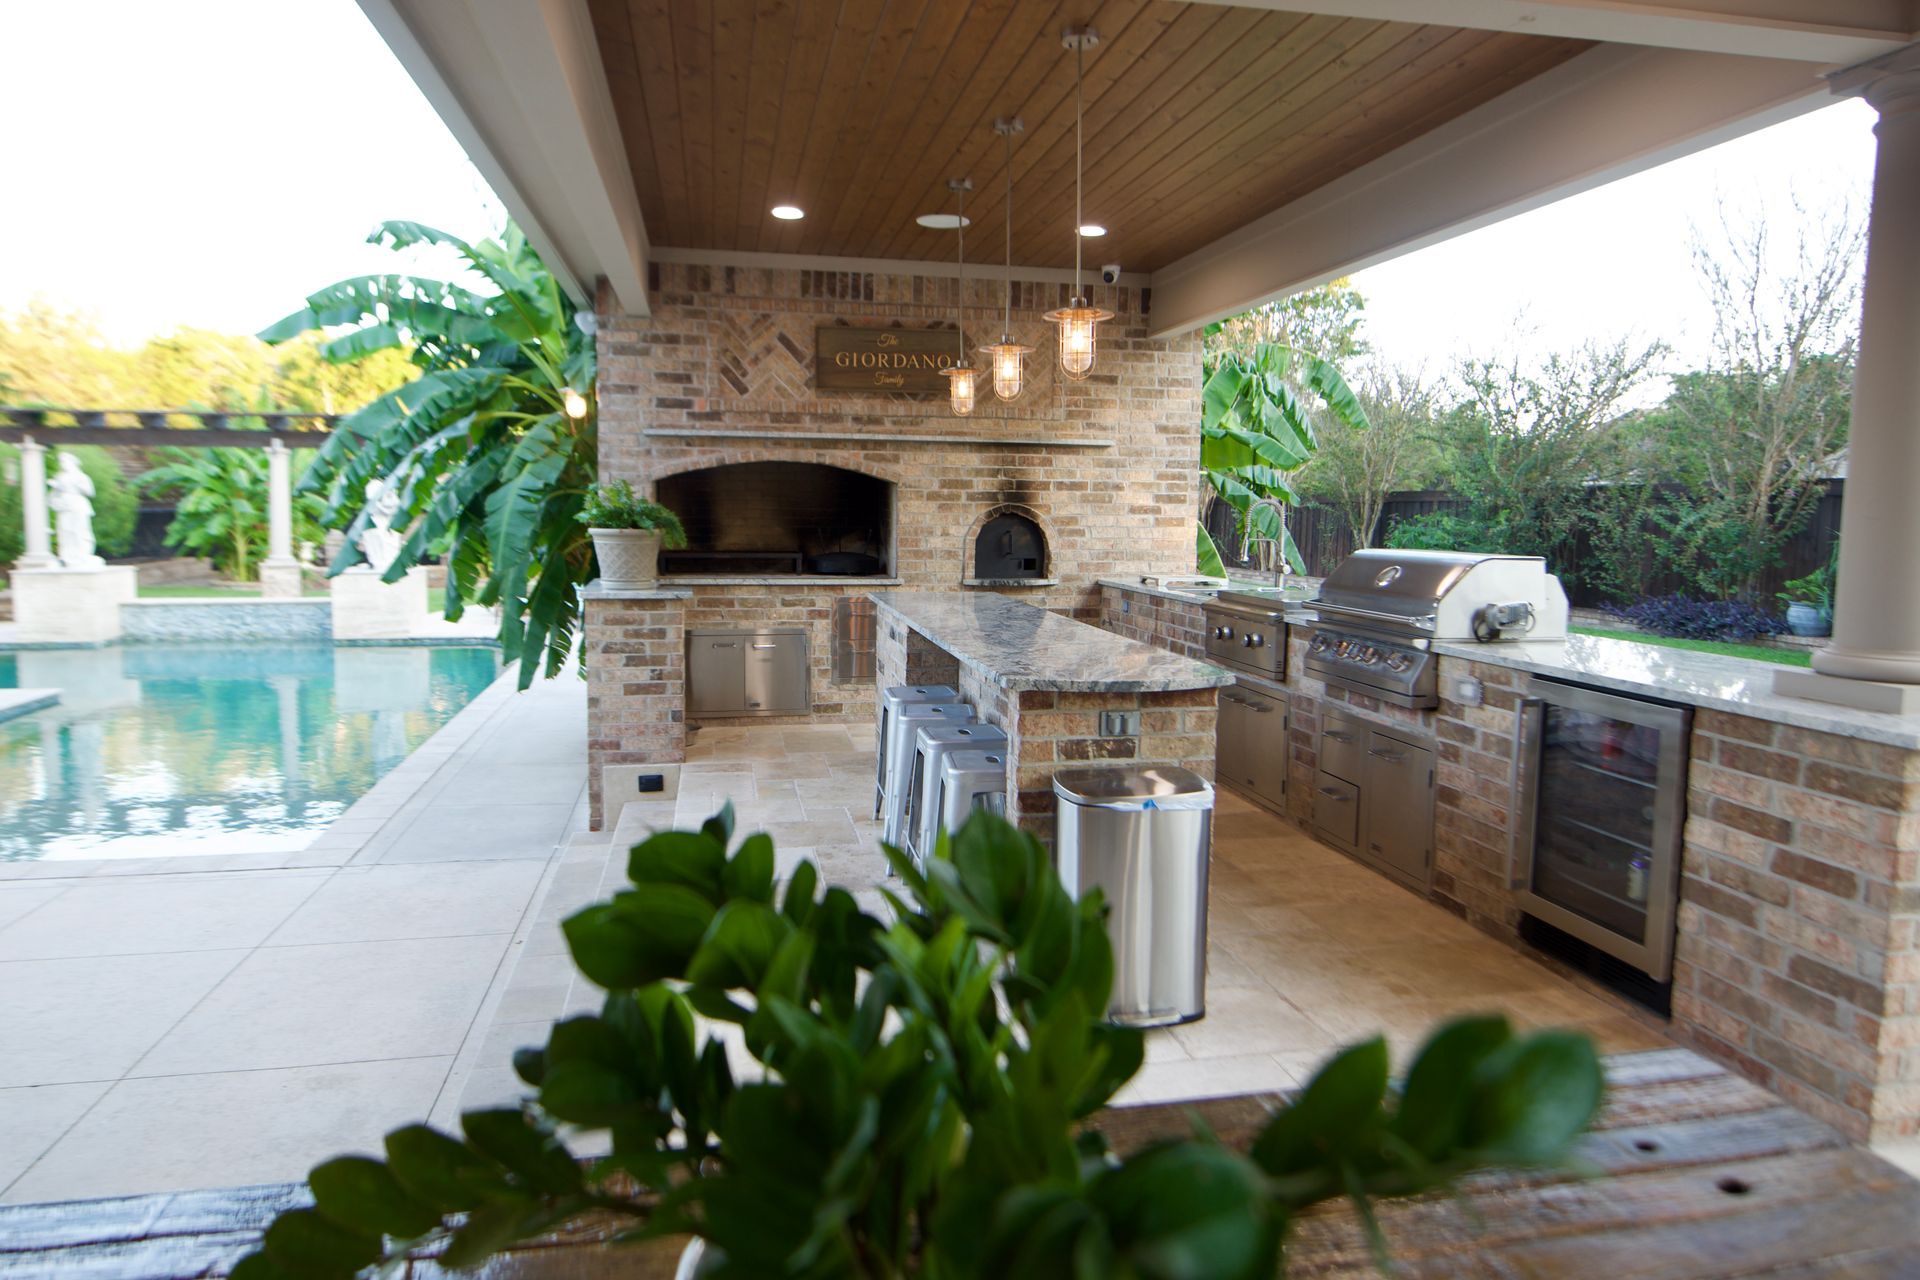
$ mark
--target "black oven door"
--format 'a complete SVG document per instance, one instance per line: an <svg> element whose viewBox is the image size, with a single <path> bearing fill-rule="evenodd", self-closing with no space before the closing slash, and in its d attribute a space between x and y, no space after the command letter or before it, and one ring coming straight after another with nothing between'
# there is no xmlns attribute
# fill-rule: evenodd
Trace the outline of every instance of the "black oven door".
<svg viewBox="0 0 1920 1280"><path fill-rule="evenodd" d="M1662 982L1670 979L1679 883L1691 711L1685 708L1536 679L1518 708L1512 881L1523 911L1593 945Z"/></svg>

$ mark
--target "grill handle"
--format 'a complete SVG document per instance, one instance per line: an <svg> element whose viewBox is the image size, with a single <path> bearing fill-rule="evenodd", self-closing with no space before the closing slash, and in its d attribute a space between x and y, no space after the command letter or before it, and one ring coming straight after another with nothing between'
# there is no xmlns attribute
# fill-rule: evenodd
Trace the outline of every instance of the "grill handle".
<svg viewBox="0 0 1920 1280"><path fill-rule="evenodd" d="M1436 625L1433 613L1419 615L1362 609L1348 605L1316 601L1316 606L1322 615L1332 614L1336 617L1348 617L1393 624L1397 626L1432 632Z"/></svg>
<svg viewBox="0 0 1920 1280"><path fill-rule="evenodd" d="M1507 869L1507 887L1511 890L1525 889L1530 885L1537 832L1538 802L1538 781L1544 729L1544 701L1539 698L1523 698L1516 704L1514 727L1515 747L1510 812L1514 815Z"/></svg>

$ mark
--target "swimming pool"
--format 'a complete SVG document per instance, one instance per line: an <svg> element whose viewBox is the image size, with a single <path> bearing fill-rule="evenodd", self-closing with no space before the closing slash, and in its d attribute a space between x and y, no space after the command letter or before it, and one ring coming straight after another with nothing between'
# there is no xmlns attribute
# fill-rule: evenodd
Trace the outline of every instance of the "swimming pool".
<svg viewBox="0 0 1920 1280"><path fill-rule="evenodd" d="M93 649L0 652L0 688L59 688L60 705L0 723L0 861L285 852L300 849L493 681L501 666L496 649L478 646L144 645Z"/></svg>

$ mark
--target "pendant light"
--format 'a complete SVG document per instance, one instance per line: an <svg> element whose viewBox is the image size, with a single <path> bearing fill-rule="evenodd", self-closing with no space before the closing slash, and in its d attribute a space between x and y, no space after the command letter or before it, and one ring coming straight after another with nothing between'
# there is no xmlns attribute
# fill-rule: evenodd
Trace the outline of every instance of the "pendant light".
<svg viewBox="0 0 1920 1280"><path fill-rule="evenodd" d="M997 398L1008 401L1018 398L1023 388L1025 358L1033 349L1015 341L1011 334L1011 307L1013 288L1011 273L1012 138L1024 129L1024 121L1017 117L996 119L992 129L1006 140L1006 295L1002 334L997 342L981 349L989 358L993 389Z"/></svg>
<svg viewBox="0 0 1920 1280"><path fill-rule="evenodd" d="M1071 380L1082 381L1091 370L1095 362L1097 324L1114 318L1114 313L1092 306L1081 292L1082 208L1082 153L1084 52L1098 44L1099 34L1091 28L1069 28L1062 33L1062 45L1076 53L1076 203L1074 220L1075 262L1074 293L1066 307L1047 313L1045 318L1057 324L1059 331L1058 354L1061 371Z"/></svg>
<svg viewBox="0 0 1920 1280"><path fill-rule="evenodd" d="M970 416L975 406L976 371L968 361L964 329L964 234L966 223L964 212L964 194L972 188L971 180L957 177L948 181L949 189L955 192L957 204L956 223L959 268L956 296L956 334L960 362L943 371L949 382L951 410L955 416Z"/></svg>

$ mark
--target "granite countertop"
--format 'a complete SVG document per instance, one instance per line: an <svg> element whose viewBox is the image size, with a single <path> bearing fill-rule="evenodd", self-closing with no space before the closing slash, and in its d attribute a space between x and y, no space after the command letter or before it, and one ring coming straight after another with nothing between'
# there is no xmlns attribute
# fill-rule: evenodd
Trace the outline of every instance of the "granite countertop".
<svg viewBox="0 0 1920 1280"><path fill-rule="evenodd" d="M1759 661L1601 637L1573 635L1563 642L1482 643L1437 641L1432 648L1440 655L1517 669L1601 688L1909 749L1920 749L1920 716L1875 713L1773 692L1774 674L1791 668Z"/></svg>
<svg viewBox="0 0 1920 1280"><path fill-rule="evenodd" d="M687 599L692 597L692 591L684 587L676 587L663 582L653 588L616 588L606 586L602 579L597 578L577 589L579 598L584 600L641 601Z"/></svg>
<svg viewBox="0 0 1920 1280"><path fill-rule="evenodd" d="M981 593L880 592L872 595L878 609L910 627L986 679L1009 690L1145 692L1216 688L1234 684L1235 676L1227 670L1141 643L1000 595Z"/></svg>

